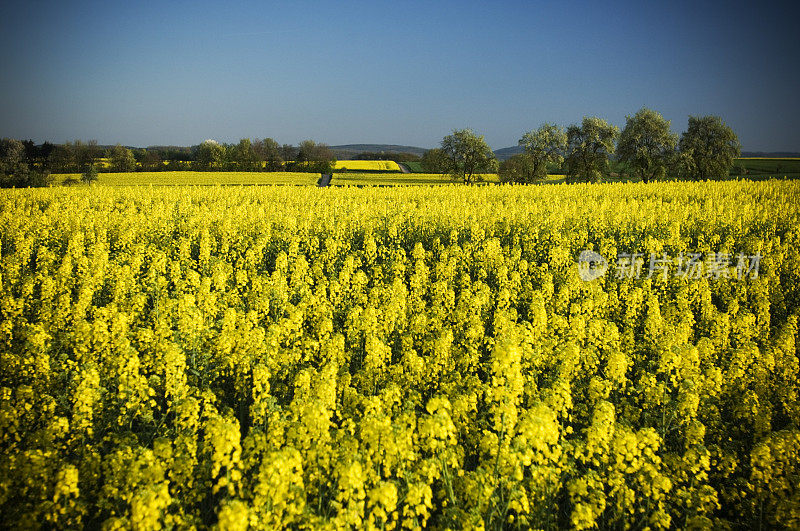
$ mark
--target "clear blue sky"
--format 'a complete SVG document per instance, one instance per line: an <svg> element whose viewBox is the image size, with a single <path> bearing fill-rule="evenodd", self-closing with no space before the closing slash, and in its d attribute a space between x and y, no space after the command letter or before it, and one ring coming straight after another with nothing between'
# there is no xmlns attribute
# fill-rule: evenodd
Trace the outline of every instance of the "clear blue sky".
<svg viewBox="0 0 800 531"><path fill-rule="evenodd" d="M800 31L797 13L788 10L789 3L671 2L400 2L113 2L45 2L33 0L0 5L0 136L59 142L76 138L138 146L161 144L191 145L210 137L228 143L243 137L272 137L284 144L309 138L328 143L390 143L432 147L454 128L470 127L483 135L494 149L515 145L522 134L546 121L568 125L592 114L623 127L626 116L646 105L663 113L681 133L690 114L719 114L738 133L745 150L800 150Z"/></svg>

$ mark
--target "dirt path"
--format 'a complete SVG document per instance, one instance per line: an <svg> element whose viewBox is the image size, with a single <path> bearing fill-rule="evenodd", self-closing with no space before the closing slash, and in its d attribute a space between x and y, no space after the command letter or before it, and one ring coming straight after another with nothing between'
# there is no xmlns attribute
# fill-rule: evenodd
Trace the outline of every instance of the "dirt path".
<svg viewBox="0 0 800 531"><path fill-rule="evenodd" d="M403 173L410 173L410 171L404 164L400 163L398 163L398 165Z"/></svg>

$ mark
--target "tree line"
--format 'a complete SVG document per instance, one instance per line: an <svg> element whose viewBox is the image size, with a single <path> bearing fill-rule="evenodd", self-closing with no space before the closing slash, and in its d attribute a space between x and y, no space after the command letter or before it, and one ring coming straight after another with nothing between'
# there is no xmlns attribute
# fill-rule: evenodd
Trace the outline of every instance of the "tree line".
<svg viewBox="0 0 800 531"><path fill-rule="evenodd" d="M0 187L35 187L46 186L51 183L48 165L55 146L49 143L45 143L41 145L36 145L31 141L21 141L13 139L3 138L0 142Z"/></svg>
<svg viewBox="0 0 800 531"><path fill-rule="evenodd" d="M421 163L426 172L451 174L455 179L468 183L475 182L482 173L498 173L503 182L528 183L543 181L551 169L566 175L566 182L599 182L612 176L612 161L616 164L616 171L647 182L669 176L679 178L702 180L727 176L742 148L735 133L718 116L689 116L687 130L679 137L671 131L670 122L654 110L643 108L632 116L627 116L623 130L598 117L584 117L581 123L566 128L546 122L537 129L525 133L518 143L524 150L499 164L483 137L468 129L457 130L442 139L441 147L430 150L423 155Z"/></svg>
<svg viewBox="0 0 800 531"><path fill-rule="evenodd" d="M192 168L202 171L292 171L320 173L332 173L336 164L336 156L327 144L306 140L295 146L285 144L281 145L272 138L260 140L241 139L238 144L224 145L212 140L205 141L198 146Z"/></svg>
<svg viewBox="0 0 800 531"><path fill-rule="evenodd" d="M735 133L718 116L689 116L687 130L679 137L671 131L670 122L659 113L643 107L635 115L626 117L626 125L622 130L599 117L584 117L581 123L565 127L545 122L537 129L525 133L519 141L523 151L500 163L483 137L468 129L457 130L443 138L439 148L428 150L420 160L424 171L452 175L454 179L470 184L486 173L498 173L503 182L530 183L541 181L552 171L565 174L567 182L599 182L617 174L626 174L646 182L667 176L703 180L727 175L741 152L741 146ZM133 150L120 145L102 149L94 140L87 142L78 140L59 145L47 143L36 145L30 140L22 141L5 138L0 141L0 187L46 186L52 183L52 173L80 173L84 182L96 181L98 172L106 171L117 172L180 170L215 171L294 171L320 173L333 173L337 157L328 145L307 139L298 145L280 144L273 139L241 139L237 144L222 144L210 139L190 148L167 146ZM362 158L413 160L406 154L361 154Z"/></svg>
<svg viewBox="0 0 800 531"><path fill-rule="evenodd" d="M5 138L0 141L0 187L25 187L46 186L52 183L52 174L80 174L83 182L96 180L99 172L168 171L194 170L199 171L290 171L320 173L332 173L336 164L335 154L326 144L308 140L302 142L297 146L279 143L273 139L241 139L237 144L222 144L210 139L190 148L171 147L157 147L146 149L132 149L119 145L108 148L99 147L95 139L87 142L79 140L58 145L47 142L37 146L33 141Z"/></svg>

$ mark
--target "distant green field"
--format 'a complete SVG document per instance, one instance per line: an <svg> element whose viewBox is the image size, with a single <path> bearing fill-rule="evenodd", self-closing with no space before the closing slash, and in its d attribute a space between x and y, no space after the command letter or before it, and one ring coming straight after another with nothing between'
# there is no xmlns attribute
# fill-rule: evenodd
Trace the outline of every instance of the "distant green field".
<svg viewBox="0 0 800 531"><path fill-rule="evenodd" d="M401 163L408 168L411 173L425 173L424 169L421 162L417 161L411 161Z"/></svg>
<svg viewBox="0 0 800 531"><path fill-rule="evenodd" d="M736 167L742 167L747 170L747 175L766 175L782 177L785 176L800 176L800 158L740 158L735 160L733 174Z"/></svg>
<svg viewBox="0 0 800 531"><path fill-rule="evenodd" d="M289 172L211 172L178 171L174 172L143 172L121 173L99 173L97 183L112 186L141 185L316 185L321 174L315 173ZM58 174L54 176L56 184L61 184L68 178L80 180L80 174Z"/></svg>

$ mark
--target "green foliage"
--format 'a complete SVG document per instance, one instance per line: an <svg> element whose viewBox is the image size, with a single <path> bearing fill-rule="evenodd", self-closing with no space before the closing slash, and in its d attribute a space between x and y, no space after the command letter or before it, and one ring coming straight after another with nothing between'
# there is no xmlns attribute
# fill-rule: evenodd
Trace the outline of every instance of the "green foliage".
<svg viewBox="0 0 800 531"><path fill-rule="evenodd" d="M568 149L566 159L567 182L599 182L608 177L610 173L609 156L615 152L615 144L619 134L619 129L602 119L594 117L584 117L581 125L572 125L567 130Z"/></svg>
<svg viewBox="0 0 800 531"><path fill-rule="evenodd" d="M443 174L449 172L450 165L448 157L444 150L439 148L434 148L425 152L421 158L419 171L425 173L438 173Z"/></svg>
<svg viewBox="0 0 800 531"><path fill-rule="evenodd" d="M139 161L141 164L142 171L162 171L165 167L162 159L159 153L154 150L142 150Z"/></svg>
<svg viewBox="0 0 800 531"><path fill-rule="evenodd" d="M90 164L87 168L81 175L81 179L83 183L89 184L98 181L98 173L97 168L95 164Z"/></svg>
<svg viewBox="0 0 800 531"><path fill-rule="evenodd" d="M131 172L136 170L136 160L132 151L118 144L111 150L111 167L113 172Z"/></svg>
<svg viewBox="0 0 800 531"><path fill-rule="evenodd" d="M28 168L25 162L25 153L23 144L19 140L7 138L3 138L0 142L0 186L7 187L21 186L23 182L27 179Z"/></svg>
<svg viewBox="0 0 800 531"><path fill-rule="evenodd" d="M29 164L25 144L15 139L3 138L0 142L0 188L6 188L15 187L19 188L30 187L45 187L52 183L49 170L40 160L38 166Z"/></svg>
<svg viewBox="0 0 800 531"><path fill-rule="evenodd" d="M79 171L70 142L66 142L65 144L55 146L55 147L49 158L50 166L55 173L69 173Z"/></svg>
<svg viewBox="0 0 800 531"><path fill-rule="evenodd" d="M51 186L54 182L54 178L47 168L42 169L36 168L29 171L26 186L37 188Z"/></svg>
<svg viewBox="0 0 800 531"><path fill-rule="evenodd" d="M741 154L741 148L738 138L731 128L726 125L719 116L690 116L687 131L682 134L680 141L680 149L690 160L687 170L690 178L702 180L727 176L733 164L735 158Z"/></svg>
<svg viewBox="0 0 800 531"><path fill-rule="evenodd" d="M626 116L626 125L619 138L617 150L619 160L629 165L635 175L645 182L657 179L666 175L667 170L674 161L678 140L677 136L670 131L670 122L657 112L643 107L632 117Z"/></svg>
<svg viewBox="0 0 800 531"><path fill-rule="evenodd" d="M729 172L731 176L732 175L737 176L742 176L747 175L748 171L745 165L740 163L734 163Z"/></svg>
<svg viewBox="0 0 800 531"><path fill-rule="evenodd" d="M279 149L281 158L286 161L293 161L297 159L298 153L298 148L290 144L283 144Z"/></svg>
<svg viewBox="0 0 800 531"><path fill-rule="evenodd" d="M222 167L226 151L224 147L214 140L207 140L199 145L196 156L195 169L202 170L224 169Z"/></svg>
<svg viewBox="0 0 800 531"><path fill-rule="evenodd" d="M260 171L262 167L261 161L258 156L250 139L242 138L237 145L231 147L231 158L233 163L233 167L238 171Z"/></svg>
<svg viewBox="0 0 800 531"><path fill-rule="evenodd" d="M98 160L102 157L102 152L98 145L96 140L91 140L85 143L77 139L72 146L76 163L79 170L80 171L85 173L89 171L90 167L95 166Z"/></svg>
<svg viewBox="0 0 800 531"><path fill-rule="evenodd" d="M448 159L447 168L453 178L461 180L467 184L473 183L477 174L497 171L497 161L492 150L485 141L483 135L477 135L470 129L454 130L452 134L444 137L441 143L441 149Z"/></svg>
<svg viewBox="0 0 800 531"><path fill-rule="evenodd" d="M532 156L527 153L513 155L513 156L499 164L499 178L501 182L512 183L530 183L543 178L536 175L536 167ZM546 170L544 175L546 177Z"/></svg>
<svg viewBox="0 0 800 531"><path fill-rule="evenodd" d="M334 172L336 165L336 159L334 154L327 144L321 143L317 143L312 140L305 140L298 145L297 155L294 163L289 167L294 171L329 174Z"/></svg>
<svg viewBox="0 0 800 531"><path fill-rule="evenodd" d="M264 171L273 172L281 171L284 167L284 160L281 154L280 145L273 138L265 138L262 140L256 139L253 143L253 149L259 161L264 161Z"/></svg>
<svg viewBox="0 0 800 531"><path fill-rule="evenodd" d="M523 146L532 166L532 171L524 182L530 182L534 180L543 180L547 175L548 165L557 165L563 162L568 139L566 133L562 127L553 124L545 123L538 130L526 132L519 141L519 145Z"/></svg>

